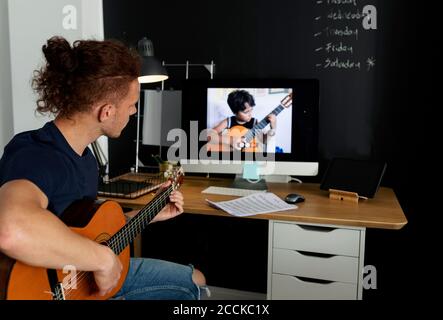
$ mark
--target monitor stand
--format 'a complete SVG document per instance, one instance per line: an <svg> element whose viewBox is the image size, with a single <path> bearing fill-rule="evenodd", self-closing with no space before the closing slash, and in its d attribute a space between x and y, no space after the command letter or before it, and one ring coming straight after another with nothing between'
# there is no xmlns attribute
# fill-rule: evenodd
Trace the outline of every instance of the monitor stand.
<svg viewBox="0 0 443 320"><path fill-rule="evenodd" d="M258 180L254 180L244 179L241 174L237 174L233 182L230 187L233 188L243 189L256 190L268 190L268 188L265 179L262 178Z"/></svg>

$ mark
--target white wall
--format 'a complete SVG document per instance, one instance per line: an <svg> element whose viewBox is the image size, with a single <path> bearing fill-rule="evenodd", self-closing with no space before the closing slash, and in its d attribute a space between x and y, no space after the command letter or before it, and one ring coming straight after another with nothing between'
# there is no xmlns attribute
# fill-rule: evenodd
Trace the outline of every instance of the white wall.
<svg viewBox="0 0 443 320"><path fill-rule="evenodd" d="M9 36L8 13L8 0L0 0L0 75L0 157L2 156L4 147L12 137L13 133L12 99L11 92L11 78L10 59Z"/></svg>
<svg viewBox="0 0 443 320"><path fill-rule="evenodd" d="M38 114L34 114L36 97L31 88L32 72L44 63L43 56L41 49L46 40L55 35L61 35L71 42L83 38L103 38L103 22L101 6L101 0L40 0L36 1L22 0L9 0L9 24L11 59L13 112L14 133L38 128L48 121L47 117Z"/></svg>
<svg viewBox="0 0 443 320"><path fill-rule="evenodd" d="M20 132L40 128L49 118L35 113L37 98L32 89L31 82L34 70L38 69L44 62L41 48L49 38L55 35L61 35L71 42L78 39L95 39L100 40L104 38L103 25L103 13L102 0L40 0L36 1L22 0L0 0L0 35L2 44L0 50L0 68L1 72L0 101L2 108L6 107L6 116L1 115L0 145L1 151L12 135ZM104 144L105 153L107 154L107 139L101 139Z"/></svg>

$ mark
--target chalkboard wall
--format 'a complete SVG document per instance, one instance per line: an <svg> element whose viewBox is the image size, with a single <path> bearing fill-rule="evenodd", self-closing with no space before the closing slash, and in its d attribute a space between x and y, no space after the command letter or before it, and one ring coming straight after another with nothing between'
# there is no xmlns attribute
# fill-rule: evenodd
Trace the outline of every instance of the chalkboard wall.
<svg viewBox="0 0 443 320"><path fill-rule="evenodd" d="M216 65L215 78L316 78L320 80L320 90L319 149L322 162L336 156L382 160L387 161L388 167L382 184L394 188L410 223L401 231L386 233L382 231L368 231L367 263L373 263L383 271L390 270L389 279L384 278L385 284L393 282L392 291L397 291L402 275L397 273L398 256L403 257L403 262L410 263L414 258L405 258L408 253L401 243L417 235L417 200L413 197L414 189L409 186L410 180L409 170L415 166L418 158L419 139L416 130L421 116L413 112L418 98L412 84L421 67L416 62L416 48L420 41L416 30L417 18L423 7L398 0L242 0L144 1L128 0L124 1L104 0L105 38L117 38L133 46L145 35L153 41L156 56L168 63L207 63L213 60ZM121 156L135 153L133 121L120 139L110 142L111 169L115 172L128 170L134 163L133 157ZM180 87L180 81L184 79L184 71L169 69L172 78L166 82L166 87ZM373 19L362 19L364 7ZM395 259L390 256L389 252L396 252Z"/></svg>
<svg viewBox="0 0 443 320"><path fill-rule="evenodd" d="M323 0L229 1L170 1L152 2L130 0L125 2L104 0L105 34L106 38L118 38L133 46L145 35L154 42L155 55L168 63L184 63L187 59L192 63L207 63L213 60L216 65L215 78L316 78L320 80L321 92L319 146L320 156L326 160L334 156L381 159L390 161L392 156L390 144L395 143L394 129L386 120L396 108L408 101L403 92L408 80L407 56L395 52L407 52L407 40L412 35L404 30L407 17L406 8L401 1L347 0ZM184 71L170 68L171 80L166 82L166 87L180 87L180 81L184 79ZM372 14L376 14L376 20L368 21L370 29L366 31L362 17L363 8L368 5L373 6ZM119 162L127 170L134 162L134 158L125 163L111 155L111 162Z"/></svg>

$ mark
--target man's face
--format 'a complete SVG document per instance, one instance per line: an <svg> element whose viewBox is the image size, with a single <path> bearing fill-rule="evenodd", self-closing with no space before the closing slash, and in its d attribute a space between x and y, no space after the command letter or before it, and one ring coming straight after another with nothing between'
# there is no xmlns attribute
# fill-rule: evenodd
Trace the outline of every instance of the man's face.
<svg viewBox="0 0 443 320"><path fill-rule="evenodd" d="M114 106L115 112L113 117L103 130L105 135L111 138L116 138L120 136L122 131L126 126L129 121L129 117L137 112L136 104L139 98L139 84L137 78L131 82L127 95L118 103Z"/></svg>
<svg viewBox="0 0 443 320"><path fill-rule="evenodd" d="M241 121L244 122L248 122L251 120L252 116L253 107L251 107L249 103L245 103L245 107L247 107L242 111L240 111L236 114L236 118Z"/></svg>

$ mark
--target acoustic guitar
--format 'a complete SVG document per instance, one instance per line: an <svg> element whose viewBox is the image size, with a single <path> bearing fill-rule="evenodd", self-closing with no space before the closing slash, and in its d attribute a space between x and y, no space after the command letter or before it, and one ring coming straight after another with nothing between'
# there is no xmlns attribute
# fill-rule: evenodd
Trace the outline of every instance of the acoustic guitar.
<svg viewBox="0 0 443 320"><path fill-rule="evenodd" d="M292 104L292 93L291 93L285 97L276 108L258 123L250 129L246 128L243 126L237 125L227 130L226 134L218 139L212 139L207 145L207 150L216 152L225 151L231 151L234 149L246 152L255 152L260 151L259 144L257 141L256 137L261 130L265 128L269 123L268 116L272 114L277 115L286 108L289 108Z"/></svg>
<svg viewBox="0 0 443 320"><path fill-rule="evenodd" d="M103 300L111 298L119 291L123 284L129 269L130 251L129 245L135 238L148 224L169 202L169 194L180 186L183 180L183 171L180 167L174 171L170 179L171 183L169 187L160 189L152 200L135 216L127 223L122 209L116 201L107 201L100 203L93 200L76 202L63 212L61 219L72 231L111 248L121 261L123 268L118 284L107 296L98 296L95 281L92 272L80 272L75 273L30 266L10 258L0 252L0 299L15 300Z"/></svg>

